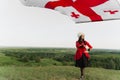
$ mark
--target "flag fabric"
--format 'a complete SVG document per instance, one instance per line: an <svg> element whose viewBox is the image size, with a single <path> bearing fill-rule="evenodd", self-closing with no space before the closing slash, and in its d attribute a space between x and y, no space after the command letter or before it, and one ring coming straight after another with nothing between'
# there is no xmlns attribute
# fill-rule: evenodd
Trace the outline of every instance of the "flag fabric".
<svg viewBox="0 0 120 80"><path fill-rule="evenodd" d="M39 7L43 8L47 8L52 9L68 16L72 19L77 23L84 22L90 22L99 21L120 19L120 5L118 1L116 0L20 0L24 5L29 6Z"/></svg>

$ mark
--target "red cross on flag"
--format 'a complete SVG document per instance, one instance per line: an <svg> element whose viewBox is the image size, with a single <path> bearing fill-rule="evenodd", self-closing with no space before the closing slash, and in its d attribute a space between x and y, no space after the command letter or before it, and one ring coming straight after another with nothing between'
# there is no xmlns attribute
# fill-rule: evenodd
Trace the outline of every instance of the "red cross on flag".
<svg viewBox="0 0 120 80"><path fill-rule="evenodd" d="M73 19L76 23L85 22L101 21L107 20L118 19L120 18L120 6L117 0L20 0L24 5L28 6L32 6L46 8L52 9L60 12L61 13L66 15Z"/></svg>

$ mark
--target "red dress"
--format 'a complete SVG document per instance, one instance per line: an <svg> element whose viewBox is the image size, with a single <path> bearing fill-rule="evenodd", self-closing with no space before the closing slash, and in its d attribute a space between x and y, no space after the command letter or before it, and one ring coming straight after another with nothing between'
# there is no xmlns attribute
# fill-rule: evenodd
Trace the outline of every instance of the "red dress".
<svg viewBox="0 0 120 80"><path fill-rule="evenodd" d="M77 47L76 53L74 57L74 60L79 60L82 56L82 54L86 54L85 55L89 60L90 56L89 53L85 52L87 50L86 47L80 47L81 45L77 40L76 42L76 49ZM86 40L84 44L84 45L90 47L88 48L92 49L92 47ZM83 44L83 43L82 42L82 44Z"/></svg>

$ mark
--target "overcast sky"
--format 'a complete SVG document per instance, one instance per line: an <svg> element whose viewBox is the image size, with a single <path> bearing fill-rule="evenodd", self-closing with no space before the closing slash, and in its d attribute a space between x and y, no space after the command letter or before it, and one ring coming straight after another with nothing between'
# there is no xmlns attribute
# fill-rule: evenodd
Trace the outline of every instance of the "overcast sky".
<svg viewBox="0 0 120 80"><path fill-rule="evenodd" d="M87 41L91 43L91 44L94 48L113 49L120 49L120 20L116 20L99 22L76 24L68 17L57 12L51 10L33 7L27 7L22 5L19 0L1 0L0 5L0 46L18 46L39 47L75 47L75 43L77 39L77 34L78 32L82 32L85 33L86 36L85 37Z"/></svg>

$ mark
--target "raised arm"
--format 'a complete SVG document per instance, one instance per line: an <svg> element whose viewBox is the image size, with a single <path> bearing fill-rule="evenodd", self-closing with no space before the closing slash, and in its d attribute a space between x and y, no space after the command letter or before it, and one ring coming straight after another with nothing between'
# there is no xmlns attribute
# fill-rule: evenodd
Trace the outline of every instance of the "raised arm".
<svg viewBox="0 0 120 80"><path fill-rule="evenodd" d="M89 48L90 51L92 48L93 48L86 40L86 44Z"/></svg>

